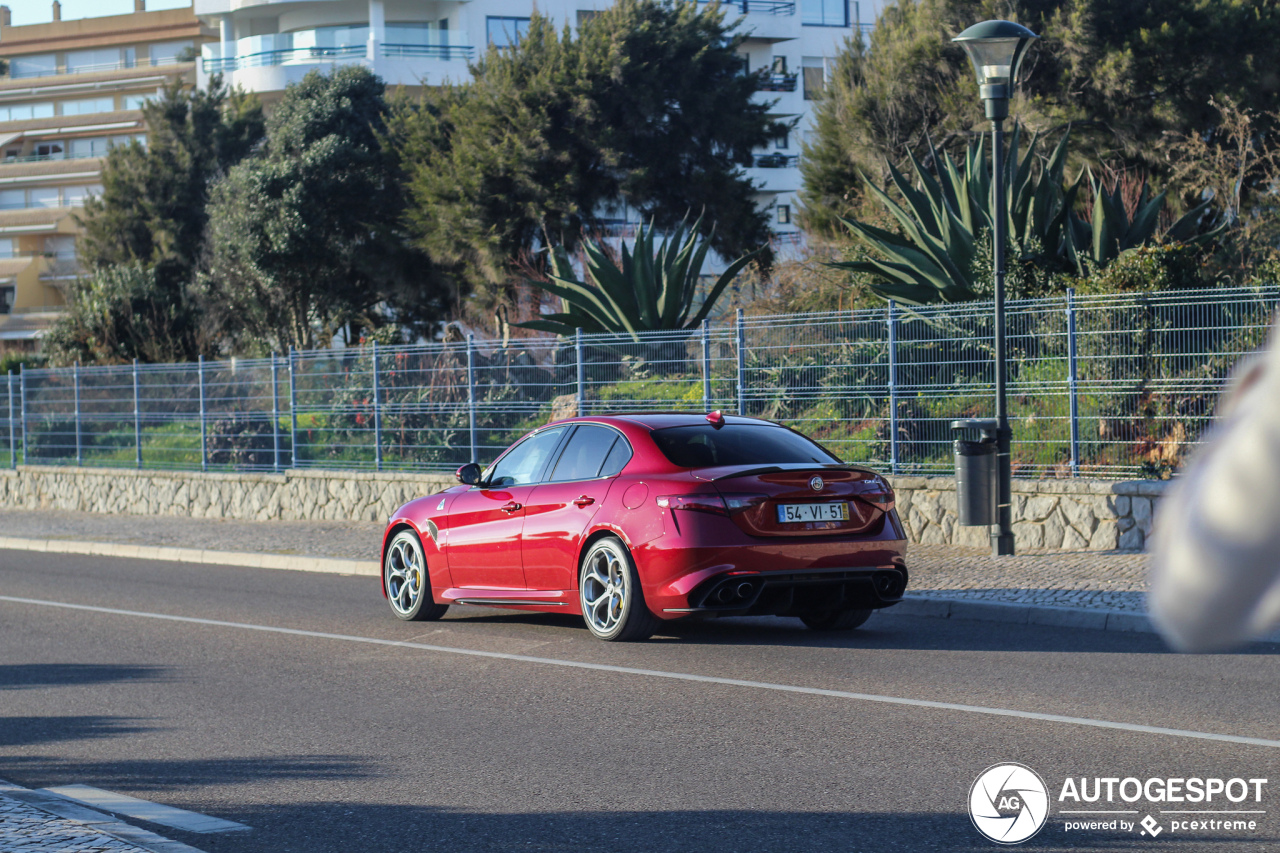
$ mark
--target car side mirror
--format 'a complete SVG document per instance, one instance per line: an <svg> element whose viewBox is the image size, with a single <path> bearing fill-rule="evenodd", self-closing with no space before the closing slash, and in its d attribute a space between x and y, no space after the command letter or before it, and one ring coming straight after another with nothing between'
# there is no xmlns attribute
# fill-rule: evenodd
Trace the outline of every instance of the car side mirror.
<svg viewBox="0 0 1280 853"><path fill-rule="evenodd" d="M471 462L460 467L455 473L457 480L461 483L467 485L477 485L480 481L482 470L477 463Z"/></svg>

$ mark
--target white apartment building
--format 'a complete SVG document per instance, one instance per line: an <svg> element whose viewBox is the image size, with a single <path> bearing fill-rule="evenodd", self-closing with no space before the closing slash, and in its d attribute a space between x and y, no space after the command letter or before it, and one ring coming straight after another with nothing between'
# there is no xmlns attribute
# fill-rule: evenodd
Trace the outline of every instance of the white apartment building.
<svg viewBox="0 0 1280 853"><path fill-rule="evenodd" d="M325 71L337 63L363 63L391 85L420 86L464 81L469 75L468 63L491 43L504 46L520 36L535 5L531 0L193 0L196 17L219 33L219 40L205 44L199 70L202 85L211 73L221 72L229 83L257 93L268 106L286 87L314 69ZM744 18L740 29L750 34L742 49L749 71L768 70L767 90L756 96L774 103L774 115L781 120L799 119L795 130L758 152L748 174L759 189L758 204L769 210L779 244L796 243L800 238L793 216L802 179L798 165L802 139L809 128L812 98L823 84L833 55L857 27L869 28L884 0L736 0L724 3L728 16ZM536 8L558 23L575 26L609 4L603 0L542 0Z"/></svg>

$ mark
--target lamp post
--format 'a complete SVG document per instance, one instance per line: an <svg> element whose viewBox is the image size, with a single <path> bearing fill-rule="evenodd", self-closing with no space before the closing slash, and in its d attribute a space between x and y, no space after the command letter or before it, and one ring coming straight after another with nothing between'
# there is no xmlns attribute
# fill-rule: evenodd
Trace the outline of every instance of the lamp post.
<svg viewBox="0 0 1280 853"><path fill-rule="evenodd" d="M987 118L992 122L993 140L993 179L992 188L995 324L996 414L997 426L997 528L991 535L993 555L1000 556L1014 554L1011 505L1011 430L1009 426L1006 395L1007 367L1004 302L1007 201L1005 189L1004 140L1003 121L1008 115L1008 102L1020 62L1028 46L1037 36L1025 27L1009 21L987 21L971 26L953 40L963 46L974 66Z"/></svg>

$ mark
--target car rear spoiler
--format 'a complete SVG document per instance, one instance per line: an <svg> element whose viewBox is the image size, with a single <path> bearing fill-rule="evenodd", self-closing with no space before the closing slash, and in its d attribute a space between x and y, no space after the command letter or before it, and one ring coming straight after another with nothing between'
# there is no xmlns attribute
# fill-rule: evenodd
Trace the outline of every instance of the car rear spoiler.
<svg viewBox="0 0 1280 853"><path fill-rule="evenodd" d="M740 477L792 471L815 470L835 470L856 472L870 474L878 474L871 469L863 466L851 464L826 464L818 463L810 464L794 463L796 464L775 465L739 470L719 475L711 478L712 482Z"/></svg>

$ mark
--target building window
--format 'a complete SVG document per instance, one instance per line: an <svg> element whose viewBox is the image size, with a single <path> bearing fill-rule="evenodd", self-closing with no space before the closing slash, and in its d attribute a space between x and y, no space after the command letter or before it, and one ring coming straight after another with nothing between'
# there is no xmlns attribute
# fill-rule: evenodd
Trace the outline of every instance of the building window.
<svg viewBox="0 0 1280 853"><path fill-rule="evenodd" d="M145 143L145 135L119 135L108 137L97 137L74 139L70 141L69 150L69 158L74 159L102 157L106 156L110 149L119 145L126 145L135 140L141 143Z"/></svg>
<svg viewBox="0 0 1280 853"><path fill-rule="evenodd" d="M59 141L57 142L45 142L36 144L32 151L33 155L38 158L43 159L56 160L63 159L65 151L64 144Z"/></svg>
<svg viewBox="0 0 1280 853"><path fill-rule="evenodd" d="M45 255L61 261L75 260L76 254L76 237L67 235L60 235L45 238L43 251Z"/></svg>
<svg viewBox="0 0 1280 853"><path fill-rule="evenodd" d="M102 194L102 185L77 185L58 187L38 187L27 189L0 190L0 210L12 209L53 208L83 205L88 196Z"/></svg>
<svg viewBox="0 0 1280 853"><path fill-rule="evenodd" d="M66 53L66 73L105 71L132 67L135 54L133 49L107 48L73 51Z"/></svg>
<svg viewBox="0 0 1280 853"><path fill-rule="evenodd" d="M776 206L776 218L777 224L784 225L791 225L791 212L790 205L784 204L780 204Z"/></svg>
<svg viewBox="0 0 1280 853"><path fill-rule="evenodd" d="M577 10L577 25L579 28L583 27L586 23L600 14L600 10Z"/></svg>
<svg viewBox="0 0 1280 853"><path fill-rule="evenodd" d="M801 62L803 75L803 99L808 100L814 100L820 95L825 86L825 60L821 57L803 57Z"/></svg>
<svg viewBox="0 0 1280 853"><path fill-rule="evenodd" d="M772 59L770 73L776 75L783 75L787 74L787 58L784 56L774 56Z"/></svg>
<svg viewBox="0 0 1280 853"><path fill-rule="evenodd" d="M180 61L178 57L193 48L193 42L189 40L177 41L149 45L149 58L151 66L171 64Z"/></svg>
<svg viewBox="0 0 1280 853"><path fill-rule="evenodd" d="M56 54L46 54L33 56L15 57L10 59L10 78L17 78L34 77L52 75L57 73Z"/></svg>
<svg viewBox="0 0 1280 853"><path fill-rule="evenodd" d="M60 187L37 187L29 190L27 206L33 208L54 208L62 206L60 199Z"/></svg>
<svg viewBox="0 0 1280 853"><path fill-rule="evenodd" d="M499 47L508 47L514 45L528 30L531 19L524 17L495 17L491 16L487 19L487 36L489 44Z"/></svg>
<svg viewBox="0 0 1280 853"><path fill-rule="evenodd" d="M15 255L14 242L13 238L0 238L0 258L7 259L12 259Z"/></svg>
<svg viewBox="0 0 1280 853"><path fill-rule="evenodd" d="M784 150L789 148L789 133L784 133L775 138L775 148L779 150Z"/></svg>
<svg viewBox="0 0 1280 853"><path fill-rule="evenodd" d="M83 185L79 186L68 186L62 188L62 199L61 206L82 206L88 196L101 194L102 190L102 185Z"/></svg>
<svg viewBox="0 0 1280 853"><path fill-rule="evenodd" d="M110 97L68 101L64 101L59 104L61 116L71 116L110 112L115 110L114 98Z"/></svg>
<svg viewBox="0 0 1280 853"><path fill-rule="evenodd" d="M54 117L54 103L45 103L16 105L8 107L0 107L0 122L29 120L34 119Z"/></svg>
<svg viewBox="0 0 1280 853"><path fill-rule="evenodd" d="M801 21L803 25L816 26L849 27L849 22L848 0L801 0Z"/></svg>
<svg viewBox="0 0 1280 853"><path fill-rule="evenodd" d="M16 296L16 287L11 285L0 286L0 314L9 314L12 312Z"/></svg>
<svg viewBox="0 0 1280 853"><path fill-rule="evenodd" d="M128 110L139 110L143 108L146 102L154 97L153 95L126 95L124 98L124 105L123 109Z"/></svg>

